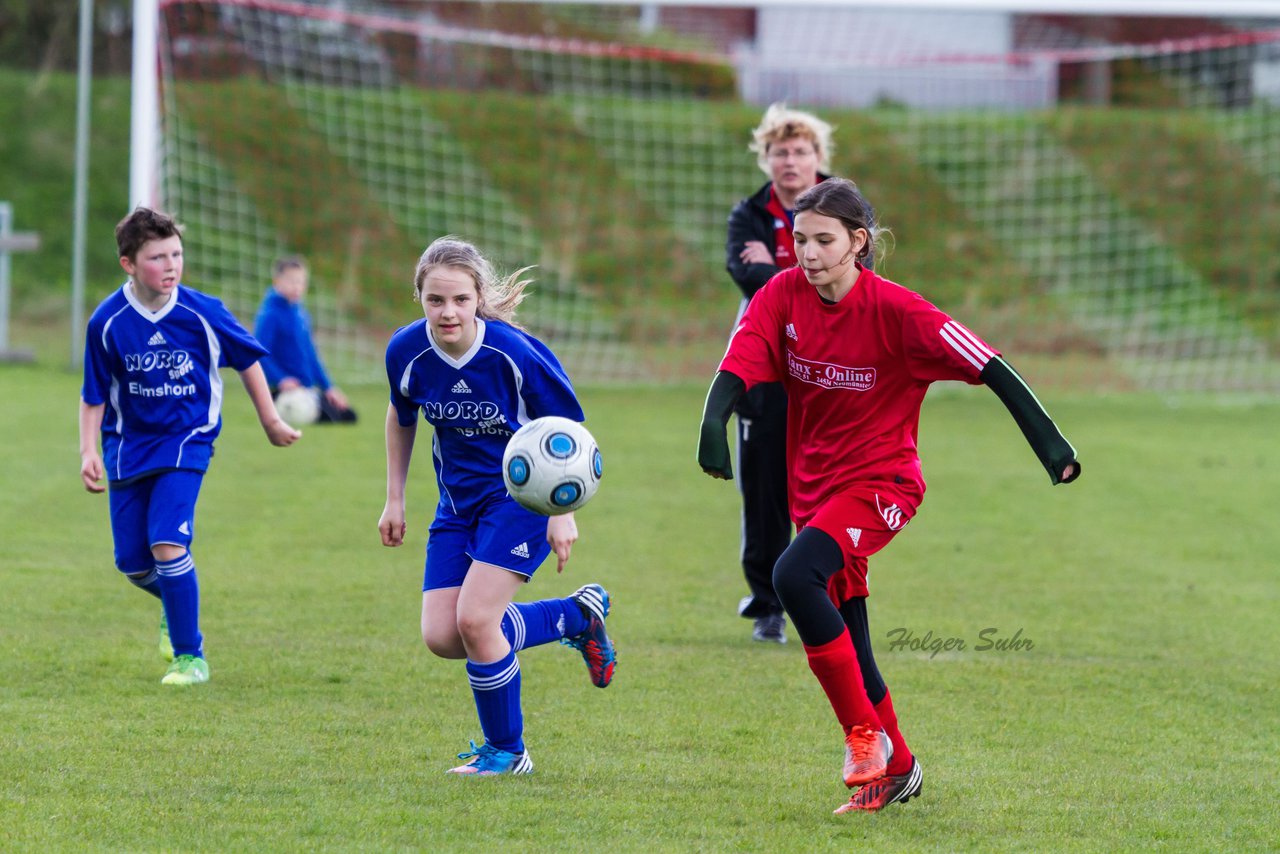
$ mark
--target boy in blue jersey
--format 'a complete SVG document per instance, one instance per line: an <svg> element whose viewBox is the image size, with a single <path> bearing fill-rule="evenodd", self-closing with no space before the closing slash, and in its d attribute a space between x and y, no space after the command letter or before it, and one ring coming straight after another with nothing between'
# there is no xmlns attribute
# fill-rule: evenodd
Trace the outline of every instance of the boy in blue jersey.
<svg viewBox="0 0 1280 854"><path fill-rule="evenodd" d="M527 283L520 270L501 282L476 247L451 236L434 241L418 261L414 290L426 316L394 333L385 354L391 399L386 418L387 501L378 525L384 546L402 546L406 529L405 488L420 410L433 427L432 453L440 499L427 538L421 626L424 642L439 658L464 659L485 742L458 756L469 761L450 773L484 776L531 773L533 765L523 739L518 650L558 640L581 651L593 684L604 689L611 680L617 655L603 625L611 607L608 593L598 584L587 584L567 598L513 604L514 595L553 550L561 572L578 537L573 513L547 518L524 509L507 494L501 474L502 455L513 432L528 421L548 415L583 421L583 414L567 376L551 350L511 322Z"/></svg>
<svg viewBox="0 0 1280 854"><path fill-rule="evenodd" d="M279 418L258 361L266 352L218 300L181 285L184 249L177 225L166 215L140 206L116 226L120 263L130 279L97 308L88 322L79 421L82 483L90 493L103 493L102 478L107 478L116 566L137 586L162 600L163 609L161 653L172 660L161 684L194 685L209 681L199 624L199 594L195 568L189 549L194 534L195 504L220 428L224 388L218 368L229 365L238 371L269 440L276 446L289 446L302 434ZM97 452L100 433L103 453Z"/></svg>
<svg viewBox="0 0 1280 854"><path fill-rule="evenodd" d="M270 352L260 362L273 395L296 388L306 388L317 394L320 405L319 423L355 423L357 416L342 391L331 383L313 339L311 319L303 303L308 287L309 274L305 262L297 256L278 258L273 267L272 285L265 295L256 317L254 335Z"/></svg>

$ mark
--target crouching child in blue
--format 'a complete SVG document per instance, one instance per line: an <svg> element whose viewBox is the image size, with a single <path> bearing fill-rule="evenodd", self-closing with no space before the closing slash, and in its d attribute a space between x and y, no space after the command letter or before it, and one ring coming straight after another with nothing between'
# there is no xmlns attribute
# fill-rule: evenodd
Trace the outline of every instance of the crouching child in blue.
<svg viewBox="0 0 1280 854"><path fill-rule="evenodd" d="M426 316L394 333L385 354L391 401L386 415L387 498L378 526L384 546L402 546L406 530L406 483L420 412L434 428L431 451L440 495L426 545L421 626L423 640L432 653L445 659L463 659L484 737L457 757L466 761L450 773L483 776L530 773L534 767L524 741L519 650L558 640L581 651L593 684L604 689L612 679L616 652L603 624L611 606L608 593L598 584L587 584L567 598L513 603L515 594L553 550L562 572L578 535L573 513L547 518L523 508L507 494L501 472L505 447L515 429L540 416L559 416L582 422L584 416L567 376L552 351L513 323L514 310L524 297L523 269L500 282L489 263L473 245L449 236L434 241L421 256L414 275L415 294Z"/></svg>
<svg viewBox="0 0 1280 854"><path fill-rule="evenodd" d="M194 534L196 500L220 430L224 390L219 368L227 365L238 371L269 441L276 446L289 446L302 434L279 418L258 361L267 351L245 330L220 301L180 284L184 266L182 238L175 221L163 214L140 206L116 226L120 264L130 278L95 310L87 326L79 425L82 481L88 492L101 494L106 476L116 565L134 584L162 601L160 652L171 663L161 682L167 685L193 685L209 681L199 623L199 589L190 547Z"/></svg>

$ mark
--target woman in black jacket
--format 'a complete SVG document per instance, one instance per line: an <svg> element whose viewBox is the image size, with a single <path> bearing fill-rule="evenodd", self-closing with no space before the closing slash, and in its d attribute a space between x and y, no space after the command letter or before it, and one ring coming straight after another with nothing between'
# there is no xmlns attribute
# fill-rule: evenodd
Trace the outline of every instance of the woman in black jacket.
<svg viewBox="0 0 1280 854"><path fill-rule="evenodd" d="M727 270L743 294L739 319L751 297L776 273L795 265L792 231L794 199L826 177L831 151L831 126L815 116L775 103L767 109L749 147L757 156L758 166L771 178L753 195L741 200L729 215L726 260ZM739 482L743 500L741 561L750 593L739 605L739 615L754 620L754 640L781 643L786 641L784 612L772 585L773 564L790 543L791 527L787 497L785 448L787 400L780 383L754 386L737 404Z"/></svg>

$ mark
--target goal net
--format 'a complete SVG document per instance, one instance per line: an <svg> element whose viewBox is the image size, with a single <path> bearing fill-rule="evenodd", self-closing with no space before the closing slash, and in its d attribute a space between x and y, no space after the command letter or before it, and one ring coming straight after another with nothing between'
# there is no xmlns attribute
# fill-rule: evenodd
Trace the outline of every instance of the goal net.
<svg viewBox="0 0 1280 854"><path fill-rule="evenodd" d="M1034 383L1104 390L1280 392L1280 265L1272 245L1280 231L1280 19L1074 17L970 11L877 11L779 5L746 8L651 5L233 0L161 0L159 40L162 98L161 203L186 224L191 283L222 296L243 319L252 318L277 255L300 252L312 266L310 304L332 372L343 381L377 379L388 334L419 316L410 281L417 256L434 237L453 233L472 241L506 270L534 263L536 283L519 319L554 348L578 382L706 380L724 349L739 297L724 268L725 221L731 206L766 182L746 144L765 106L776 99L816 112L836 126L833 172L856 179L894 237L877 270L934 301L1003 349Z"/></svg>

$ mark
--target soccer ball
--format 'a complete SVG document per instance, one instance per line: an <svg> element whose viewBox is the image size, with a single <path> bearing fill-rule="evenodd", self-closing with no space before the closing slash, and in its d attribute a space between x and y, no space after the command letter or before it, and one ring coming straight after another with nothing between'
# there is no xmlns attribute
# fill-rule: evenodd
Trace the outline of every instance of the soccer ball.
<svg viewBox="0 0 1280 854"><path fill-rule="evenodd" d="M307 387L297 387L280 392L277 396L275 402L277 411L283 420L293 426L313 424L317 421L320 415L320 404L318 395L315 390Z"/></svg>
<svg viewBox="0 0 1280 854"><path fill-rule="evenodd" d="M603 471L602 457L596 442L588 430L581 424L566 418L552 416L536 419L518 429L509 440L503 459L503 478L508 491L517 502L531 511L548 516L560 515L579 509L596 493Z"/></svg>

